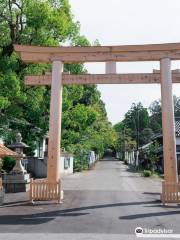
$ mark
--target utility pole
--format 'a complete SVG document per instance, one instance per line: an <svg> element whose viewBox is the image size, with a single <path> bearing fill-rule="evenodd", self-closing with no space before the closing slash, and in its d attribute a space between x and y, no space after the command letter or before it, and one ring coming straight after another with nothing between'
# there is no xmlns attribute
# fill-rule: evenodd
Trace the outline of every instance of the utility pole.
<svg viewBox="0 0 180 240"><path fill-rule="evenodd" d="M136 140L136 153L135 166L139 165L138 164L138 160L139 148L139 111L138 107L139 106L135 107L135 113L134 120L135 126Z"/></svg>

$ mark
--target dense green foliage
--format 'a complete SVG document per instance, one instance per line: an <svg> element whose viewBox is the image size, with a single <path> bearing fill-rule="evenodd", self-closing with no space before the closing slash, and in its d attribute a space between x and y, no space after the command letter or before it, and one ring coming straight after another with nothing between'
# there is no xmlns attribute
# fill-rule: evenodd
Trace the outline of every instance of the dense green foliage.
<svg viewBox="0 0 180 240"><path fill-rule="evenodd" d="M161 102L160 100L156 100L151 104L149 108L150 114L150 126L153 131L153 132L158 133L162 131L162 117L161 106ZM176 119L180 118L180 97L175 96L173 97L174 101L174 115Z"/></svg>
<svg viewBox="0 0 180 240"><path fill-rule="evenodd" d="M157 100L150 105L149 109L143 107L142 103L135 104L133 103L130 109L125 115L124 119L120 122L115 125L114 128L117 133L118 137L118 141L116 143L116 147L117 151L121 153L120 158L125 161L125 152L139 151L139 155L140 167L153 171L158 168L158 164L161 165L159 157L160 146L158 142L154 140L156 136L162 133L162 122L161 101ZM180 97L174 96L174 114L176 119L180 119ZM137 159L134 163L136 164ZM142 149L141 147L144 145Z"/></svg>
<svg viewBox="0 0 180 240"><path fill-rule="evenodd" d="M125 122L123 121L119 123L118 122L115 126L114 124L114 130L116 131L117 135L117 139L115 147L117 151L121 153L120 159L125 160L125 152L128 152L134 150L136 146L136 140L132 138L132 129L126 127Z"/></svg>
<svg viewBox="0 0 180 240"><path fill-rule="evenodd" d="M150 142L144 147L145 148L140 149L139 156L139 161L141 166L140 167L144 169L149 170L153 172L159 169L158 167L161 163L159 157L159 155L161 147L159 142L155 140Z"/></svg>
<svg viewBox="0 0 180 240"><path fill-rule="evenodd" d="M7 156L3 158L2 170L3 170L8 173L12 170L15 165L16 162L14 158L9 156Z"/></svg>
<svg viewBox="0 0 180 240"><path fill-rule="evenodd" d="M121 149L120 143L122 145L124 141L128 146L126 149L132 145L132 141L135 141L136 145L136 149L141 146L149 142L150 142L152 136L156 134L162 133L162 121L161 102L160 100L156 100L150 105L149 109L143 107L142 103L132 104L130 110L126 113L124 118L121 122L117 123L114 127L115 131L118 132L119 138L119 139L123 139L118 142L118 145ZM174 96L174 114L176 119L180 117L180 97L178 97Z"/></svg>
<svg viewBox="0 0 180 240"><path fill-rule="evenodd" d="M122 152L122 154L121 158L124 159L124 152L128 152L133 150L137 150L140 146L148 142L153 133L151 128L150 127L150 119L149 114L147 108L144 108L142 104L140 103L137 104L133 103L131 107L125 115L125 116L124 120L114 126L115 131L118 133L118 141L116 145L117 150L121 152Z"/></svg>
<svg viewBox="0 0 180 240"><path fill-rule="evenodd" d="M26 65L22 63L18 56L13 52L13 44L22 44L46 46L57 46L67 42L74 46L86 46L91 44L85 37L80 35L80 24L74 20L68 0L0 0L0 29L1 33L0 46L0 136L4 138L6 142L10 142L14 137L16 131L21 131L24 141L30 146L28 154L33 156L33 151L35 147L35 141L46 134L48 130L49 115L50 87L28 87L24 86L23 79L26 74L42 74L47 71L51 71L51 66L44 64L37 65L33 64ZM84 151L94 150L97 154L102 154L105 148L109 145L113 145L116 137L116 135L107 119L106 112L104 105L100 98L100 94L95 85L90 86L72 86L64 87L63 92L63 108L62 131L62 148L72 152L79 156ZM75 74L87 72L82 64L64 65L64 71L68 71ZM95 44L99 44L97 40Z"/></svg>
<svg viewBox="0 0 180 240"><path fill-rule="evenodd" d="M137 148L138 150L139 145L142 145L145 141L146 136L148 133L147 129L149 128L149 115L147 109L143 107L141 103L135 104L133 103L130 110L125 114L124 124L126 128L131 129L131 133L132 139L134 139L136 140Z"/></svg>
<svg viewBox="0 0 180 240"><path fill-rule="evenodd" d="M147 163L148 169L149 169L153 172L154 171L154 167L158 164L159 159L158 152L160 146L158 142L156 141L155 141L151 144L150 144L146 151L146 157L148 161L148 165Z"/></svg>
<svg viewBox="0 0 180 240"><path fill-rule="evenodd" d="M109 146L113 147L116 140L116 135L112 128L111 124L107 120L106 111L103 103L100 99L100 94L96 86L92 85L93 86L81 86L77 87L75 86L69 87L64 89L63 117L62 122L62 146L68 151L75 153L75 163L78 167L83 165L85 170L88 164L81 164L82 162L85 163L87 158L83 160L84 156L87 156L88 151L93 150L101 156L106 148Z"/></svg>
<svg viewBox="0 0 180 240"><path fill-rule="evenodd" d="M40 74L50 69L50 66L46 65L26 65L22 63L13 51L13 43L49 46L47 45L59 45L59 42L63 42L69 40L79 39L79 24L74 22L68 1L64 0L60 1L49 1L21 0L17 1L11 0L4 0L0 2L0 28L2 37L0 41L0 115L1 133L5 138L6 141L11 140L14 134L14 130L18 130L21 131L24 139L30 146L30 153L33 149L33 142L40 135L44 135L48 129L49 107L50 92L48 87L40 87L28 88L24 86L23 79L25 74ZM81 70L82 67L77 68Z"/></svg>

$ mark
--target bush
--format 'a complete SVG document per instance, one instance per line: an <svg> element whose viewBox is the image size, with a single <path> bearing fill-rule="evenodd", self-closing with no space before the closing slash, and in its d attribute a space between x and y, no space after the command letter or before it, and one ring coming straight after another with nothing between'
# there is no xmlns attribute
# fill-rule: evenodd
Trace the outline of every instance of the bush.
<svg viewBox="0 0 180 240"><path fill-rule="evenodd" d="M88 168L88 155L86 154L82 155L76 155L74 158L74 172L80 172L84 170L87 170Z"/></svg>
<svg viewBox="0 0 180 240"><path fill-rule="evenodd" d="M3 158L3 164L2 168L4 171L8 173L12 170L16 163L16 161L13 157L7 156Z"/></svg>
<svg viewBox="0 0 180 240"><path fill-rule="evenodd" d="M146 177L150 177L152 174L150 170L144 170L143 172L143 176Z"/></svg>

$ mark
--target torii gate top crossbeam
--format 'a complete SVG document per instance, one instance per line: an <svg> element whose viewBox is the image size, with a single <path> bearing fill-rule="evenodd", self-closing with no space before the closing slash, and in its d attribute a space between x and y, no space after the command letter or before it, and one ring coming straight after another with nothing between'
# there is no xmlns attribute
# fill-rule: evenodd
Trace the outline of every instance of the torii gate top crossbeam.
<svg viewBox="0 0 180 240"><path fill-rule="evenodd" d="M130 61L158 61L164 58L169 58L172 60L180 60L180 43L168 43L164 44L139 45L105 46L80 47L42 47L34 46L18 45L14 45L15 50L21 57L22 61L26 62L39 63L51 63L54 59L58 59L63 62L67 63L80 62L102 62L113 61L120 62L125 61L123 62Z"/></svg>

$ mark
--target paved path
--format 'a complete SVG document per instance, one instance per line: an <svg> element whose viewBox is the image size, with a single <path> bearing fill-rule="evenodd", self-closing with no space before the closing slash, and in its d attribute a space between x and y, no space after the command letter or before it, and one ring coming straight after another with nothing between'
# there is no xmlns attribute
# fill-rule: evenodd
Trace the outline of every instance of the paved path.
<svg viewBox="0 0 180 240"><path fill-rule="evenodd" d="M126 166L120 162L116 161L104 161L97 163L95 169L81 173L77 173L63 178L63 186L65 194L64 203L60 205L56 204L38 204L31 206L26 202L27 196L23 194L7 194L6 205L0 208L0 233L5 233L9 232L16 233L61 233L62 239L76 239L75 236L82 236L77 239L95 239L92 237L98 235L98 239L105 239L105 235L110 236L106 239L125 239L133 239L134 232L136 227L159 229L173 229L174 233L180 233L180 210L178 206L163 207L159 200L159 193L161 189L161 183L159 179L144 178L128 170ZM15 203L21 197L21 203Z"/></svg>

